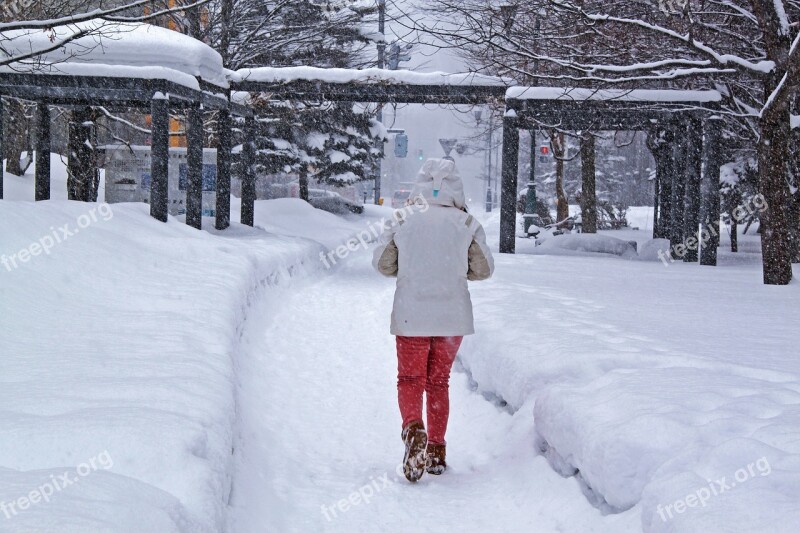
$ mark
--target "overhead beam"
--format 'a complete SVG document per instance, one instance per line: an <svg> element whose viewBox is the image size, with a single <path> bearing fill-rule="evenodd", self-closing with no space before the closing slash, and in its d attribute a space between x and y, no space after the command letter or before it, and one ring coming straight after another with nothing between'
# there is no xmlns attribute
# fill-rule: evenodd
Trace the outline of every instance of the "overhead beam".
<svg viewBox="0 0 800 533"><path fill-rule="evenodd" d="M147 106L156 93L169 94L173 108L190 106L195 101L210 109L226 109L235 108L237 114L244 112L246 108L237 104L232 104L224 97L208 91L194 89L168 80L132 78L113 78L113 87L109 87L109 79L105 77L46 74L14 73L0 73L0 94L28 100L47 100L53 105L97 105L98 101L128 104L133 107Z"/></svg>
<svg viewBox="0 0 800 533"><path fill-rule="evenodd" d="M474 104L486 103L489 99L503 100L507 88L502 86L416 85L390 84L331 83L323 82L301 81L285 83L243 81L232 84L232 90L268 93L273 98L279 100L317 100L385 103L429 103Z"/></svg>
<svg viewBox="0 0 800 533"><path fill-rule="evenodd" d="M593 115L588 111L582 115L570 114L559 115L555 114L540 115L536 117L526 116L518 121L521 129L544 129L553 128L565 131L642 131L655 125L669 123L670 119L666 117L657 119L641 119L627 116L623 113L611 116L603 116Z"/></svg>

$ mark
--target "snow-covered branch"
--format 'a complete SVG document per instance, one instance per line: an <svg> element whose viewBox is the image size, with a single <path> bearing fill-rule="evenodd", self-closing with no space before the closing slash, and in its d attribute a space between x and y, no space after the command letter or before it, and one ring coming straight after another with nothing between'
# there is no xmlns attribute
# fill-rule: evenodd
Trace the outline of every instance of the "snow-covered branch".
<svg viewBox="0 0 800 533"><path fill-rule="evenodd" d="M745 70L757 75L767 74L775 68L775 62L766 60L758 61L751 61L733 54L729 54L718 52L710 45L694 38L691 32L682 33L675 30L639 19L615 16L610 14L600 14L590 13L581 8L570 3L554 0L554 3L559 4L564 8L579 14L587 20L599 23L612 22L624 25L637 27L682 43L702 54L721 67L732 67Z"/></svg>
<svg viewBox="0 0 800 533"><path fill-rule="evenodd" d="M764 106L760 113L762 117L767 113L779 102L783 102L788 101L789 91L796 90L800 80L800 33L798 33L793 42L788 55L786 71L777 86L768 97Z"/></svg>

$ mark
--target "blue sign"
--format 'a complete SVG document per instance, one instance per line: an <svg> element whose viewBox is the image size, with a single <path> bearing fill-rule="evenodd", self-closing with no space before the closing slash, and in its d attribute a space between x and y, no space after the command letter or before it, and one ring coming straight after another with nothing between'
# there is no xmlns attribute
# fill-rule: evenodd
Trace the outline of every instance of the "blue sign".
<svg viewBox="0 0 800 533"><path fill-rule="evenodd" d="M394 151L395 157L400 158L406 158L408 151L408 136L404 134L396 134L394 141Z"/></svg>
<svg viewBox="0 0 800 533"><path fill-rule="evenodd" d="M212 192L216 190L217 166L214 164L202 164L202 192ZM188 184L188 164L182 162L179 166L179 190L186 191Z"/></svg>

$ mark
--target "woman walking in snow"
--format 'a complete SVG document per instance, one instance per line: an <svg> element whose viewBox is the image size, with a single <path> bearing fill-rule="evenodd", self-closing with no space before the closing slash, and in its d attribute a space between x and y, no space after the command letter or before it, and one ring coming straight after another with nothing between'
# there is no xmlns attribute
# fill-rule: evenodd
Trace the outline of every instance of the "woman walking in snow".
<svg viewBox="0 0 800 533"><path fill-rule="evenodd" d="M468 280L484 280L492 275L494 267L492 255L486 244L485 233L479 222L466 212L463 184L451 159L429 159L424 163L410 196L412 202L424 200L428 208L414 211L385 232L374 255L373 265L381 274L397 277L390 332L396 336L398 364L398 397L402 421L402 439L405 446L404 473L408 481L416 482L426 472L438 475L445 471L445 435L449 413L449 379L452 366L464 335L474 334L472 307L468 289ZM427 432L422 416L423 394L427 394Z"/></svg>

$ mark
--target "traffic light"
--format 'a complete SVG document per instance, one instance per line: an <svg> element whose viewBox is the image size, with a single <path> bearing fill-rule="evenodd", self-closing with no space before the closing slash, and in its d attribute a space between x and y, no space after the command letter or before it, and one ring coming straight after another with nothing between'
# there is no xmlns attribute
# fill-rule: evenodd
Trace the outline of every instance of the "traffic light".
<svg viewBox="0 0 800 533"><path fill-rule="evenodd" d="M399 158L403 158L407 157L408 151L408 136L404 134L397 134L394 139L394 151L395 157Z"/></svg>
<svg viewBox="0 0 800 533"><path fill-rule="evenodd" d="M550 155L550 147L546 145L542 145L540 148L540 154L539 159L540 163L546 163Z"/></svg>
<svg viewBox="0 0 800 533"><path fill-rule="evenodd" d="M423 161L424 159L424 154L422 149L418 149L417 154L417 158L419 161Z"/></svg>

